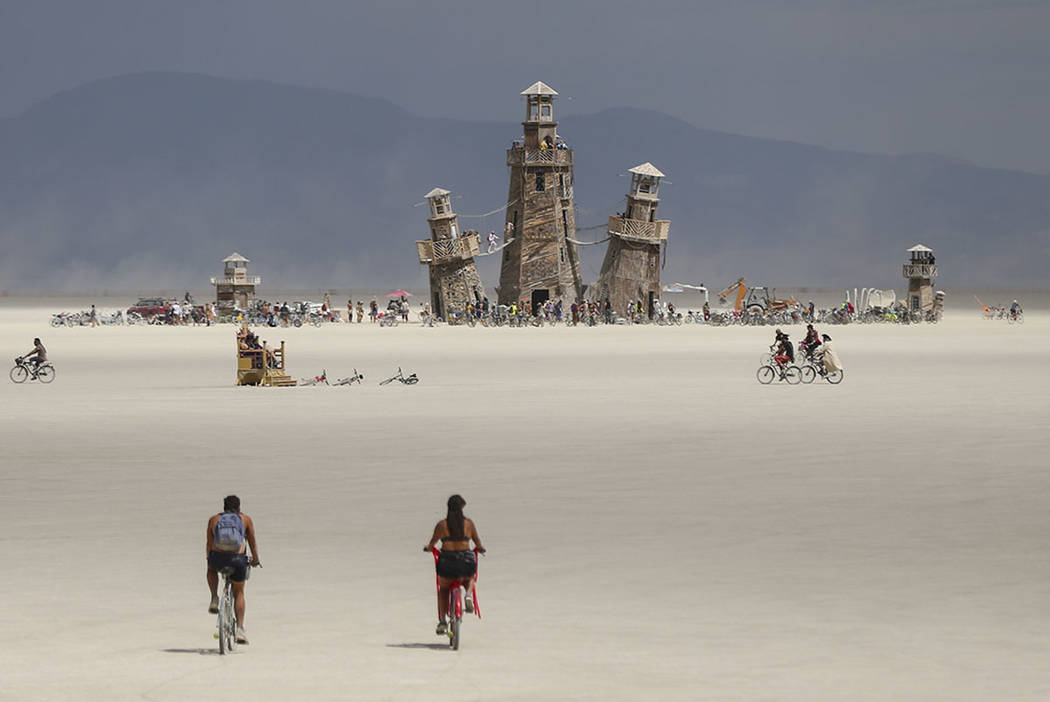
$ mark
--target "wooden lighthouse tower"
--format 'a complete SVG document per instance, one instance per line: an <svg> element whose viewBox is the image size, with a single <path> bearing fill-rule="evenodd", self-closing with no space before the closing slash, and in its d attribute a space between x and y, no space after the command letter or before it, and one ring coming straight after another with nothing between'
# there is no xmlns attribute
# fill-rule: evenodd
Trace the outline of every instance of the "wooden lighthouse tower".
<svg viewBox="0 0 1050 702"><path fill-rule="evenodd" d="M907 304L910 311L930 311L934 306L935 300L933 292L933 279L939 276L933 250L919 243L908 250L910 257L909 262L903 265L903 277L908 280Z"/></svg>
<svg viewBox="0 0 1050 702"><path fill-rule="evenodd" d="M426 194L430 212L428 220L430 231L430 239L416 242L420 263L429 265L430 293L433 314L440 319L447 319L450 309L463 313L468 303L479 305L485 293L473 259L480 251L480 239L476 232L464 233L459 231L457 215L452 210L449 191L437 187Z"/></svg>
<svg viewBox="0 0 1050 702"><path fill-rule="evenodd" d="M237 309L246 310L255 296L255 289L261 282L261 277L247 275L247 265L250 260L235 252L223 260L225 267L223 277L211 278L211 282L216 288L216 306L221 309Z"/></svg>
<svg viewBox="0 0 1050 702"><path fill-rule="evenodd" d="M602 305L607 299L616 313L626 315L628 303L641 301L652 317L654 300L660 293L660 260L661 246L667 242L670 221L656 219L656 212L659 201L659 186L664 174L647 162L628 170L631 174L630 190L626 197L626 208L623 213L609 218L608 230L610 240L599 276L597 298Z"/></svg>
<svg viewBox="0 0 1050 702"><path fill-rule="evenodd" d="M576 236L573 197L573 152L559 136L553 112L556 92L541 81L520 93L525 97L526 117L523 123L523 139L506 152L510 175L506 225L508 244L504 246L498 295L500 303L531 301L534 310L547 299L560 299L567 303L583 298L583 288L576 245L570 240Z"/></svg>

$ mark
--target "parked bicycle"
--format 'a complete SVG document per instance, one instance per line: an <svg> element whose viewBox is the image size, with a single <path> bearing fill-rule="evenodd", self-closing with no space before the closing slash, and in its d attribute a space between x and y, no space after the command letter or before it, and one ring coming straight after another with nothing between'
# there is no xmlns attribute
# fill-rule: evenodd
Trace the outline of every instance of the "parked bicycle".
<svg viewBox="0 0 1050 702"><path fill-rule="evenodd" d="M234 608L235 600L232 588L232 582L230 578L234 570L234 566L226 566L219 571L222 577L221 591L217 624L217 630L213 636L219 641L219 655L223 655L236 649L236 617ZM248 565L245 578L247 580L253 567L261 567L261 564Z"/></svg>
<svg viewBox="0 0 1050 702"><path fill-rule="evenodd" d="M447 632L450 647L454 650L459 650L462 618L464 610L464 596L467 583L458 578L449 582L449 596L447 608L448 623ZM476 571L473 580L474 584L472 602L473 612L480 620L481 614L476 585L478 576ZM436 564L442 551L433 546L431 550ZM479 549L474 548L476 562L479 554L484 552ZM440 579L436 577L438 592L440 592Z"/></svg>
<svg viewBox="0 0 1050 702"><path fill-rule="evenodd" d="M405 377L400 366L397 373L397 374L387 379L380 382L379 385L386 385L396 380L401 383L407 385L413 385L419 382L419 379L415 373Z"/></svg>
<svg viewBox="0 0 1050 702"><path fill-rule="evenodd" d="M315 386L320 384L329 385L326 374L326 370L323 369L322 374L311 378L303 378L298 381L298 386Z"/></svg>
<svg viewBox="0 0 1050 702"><path fill-rule="evenodd" d="M355 383L360 384L364 378L363 374L358 373L357 369L355 367L353 375L339 379L333 382L332 385L337 386L351 385Z"/></svg>
<svg viewBox="0 0 1050 702"><path fill-rule="evenodd" d="M35 365L26 360L24 357L15 357L15 365L10 371L9 376L12 381L19 384L26 382L28 380L38 380L43 383L47 384L53 381L55 377L55 370L53 366L50 362L45 361Z"/></svg>

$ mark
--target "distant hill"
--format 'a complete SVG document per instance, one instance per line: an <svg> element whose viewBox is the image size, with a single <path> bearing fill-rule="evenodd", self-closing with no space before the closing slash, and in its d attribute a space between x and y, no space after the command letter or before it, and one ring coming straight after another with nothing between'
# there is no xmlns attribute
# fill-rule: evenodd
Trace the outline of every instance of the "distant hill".
<svg viewBox="0 0 1050 702"><path fill-rule="evenodd" d="M521 115L513 110L501 124L422 118L385 101L323 90L185 74L143 73L98 81L45 100L18 117L0 121L0 290L194 287L221 271L220 260L234 249L248 256L268 287L426 286L412 241L427 235L422 195L437 184L452 190L459 213L483 213L503 205L507 190L506 148L519 133ZM937 250L942 286L1044 285L1050 262L1050 176L982 168L933 155L876 156L707 131L657 112L616 108L563 118L558 129L575 150L578 226L598 224L623 206L627 168L650 160L668 175L659 214L673 221L665 278L723 286L740 275L767 285L899 286L905 248L920 241ZM605 246L585 250L585 279L594 282ZM499 216L462 220L462 227L499 230L504 220ZM497 284L496 261L482 260L482 277L491 288ZM579 233L584 240L604 238L601 229Z"/></svg>

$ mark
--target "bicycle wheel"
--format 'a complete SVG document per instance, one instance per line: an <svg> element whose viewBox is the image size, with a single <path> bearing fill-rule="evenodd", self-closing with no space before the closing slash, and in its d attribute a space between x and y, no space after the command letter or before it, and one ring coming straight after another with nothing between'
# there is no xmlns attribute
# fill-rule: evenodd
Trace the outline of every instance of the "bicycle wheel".
<svg viewBox="0 0 1050 702"><path fill-rule="evenodd" d="M407 385L413 385L419 382L419 381L418 377L411 376L402 381Z"/></svg>
<svg viewBox="0 0 1050 702"><path fill-rule="evenodd" d="M37 379L46 384L52 382L55 377L55 370L53 366L49 364L42 364L37 371Z"/></svg>
<svg viewBox="0 0 1050 702"><path fill-rule="evenodd" d="M224 655L228 650L227 616L227 592L224 590L220 603L217 626L217 637L219 641L219 651L220 655Z"/></svg>
<svg viewBox="0 0 1050 702"><path fill-rule="evenodd" d="M379 385L382 386L386 385L393 381L396 378L389 378L387 379L379 382Z"/></svg>
<svg viewBox="0 0 1050 702"><path fill-rule="evenodd" d="M788 384L795 385L799 384L801 382L802 376L800 369L794 365L789 365L784 370L784 377Z"/></svg>
<svg viewBox="0 0 1050 702"><path fill-rule="evenodd" d="M770 384L777 375L775 370L772 366L764 365L759 368L756 374L758 381L762 384Z"/></svg>
<svg viewBox="0 0 1050 702"><path fill-rule="evenodd" d="M29 378L29 373L26 367L21 365L16 365L11 370L9 374L11 380L16 383L23 383Z"/></svg>
<svg viewBox="0 0 1050 702"><path fill-rule="evenodd" d="M837 384L841 382L843 378L844 374L842 370L837 370L831 372L827 374L826 378L829 383L833 384Z"/></svg>
<svg viewBox="0 0 1050 702"><path fill-rule="evenodd" d="M449 610L449 625L450 647L454 650L458 650L460 641L460 629L462 613L462 589L459 587L455 587L452 593L452 599Z"/></svg>
<svg viewBox="0 0 1050 702"><path fill-rule="evenodd" d="M805 384L810 384L817 378L817 370L811 364L807 364L801 367L801 382Z"/></svg>

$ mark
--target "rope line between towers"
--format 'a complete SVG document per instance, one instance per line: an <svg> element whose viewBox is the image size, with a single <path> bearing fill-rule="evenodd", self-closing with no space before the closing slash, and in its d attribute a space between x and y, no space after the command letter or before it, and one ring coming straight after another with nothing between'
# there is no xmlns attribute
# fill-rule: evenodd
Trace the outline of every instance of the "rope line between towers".
<svg viewBox="0 0 1050 702"><path fill-rule="evenodd" d="M486 256L491 255L497 253L511 244L517 238L513 237L508 239L500 246L496 248L491 251L482 252L474 255L475 257Z"/></svg>
<svg viewBox="0 0 1050 702"><path fill-rule="evenodd" d="M518 198L513 201L509 202L504 205L489 212L481 214L459 214L458 216L462 218L485 218L505 210L518 202Z"/></svg>

